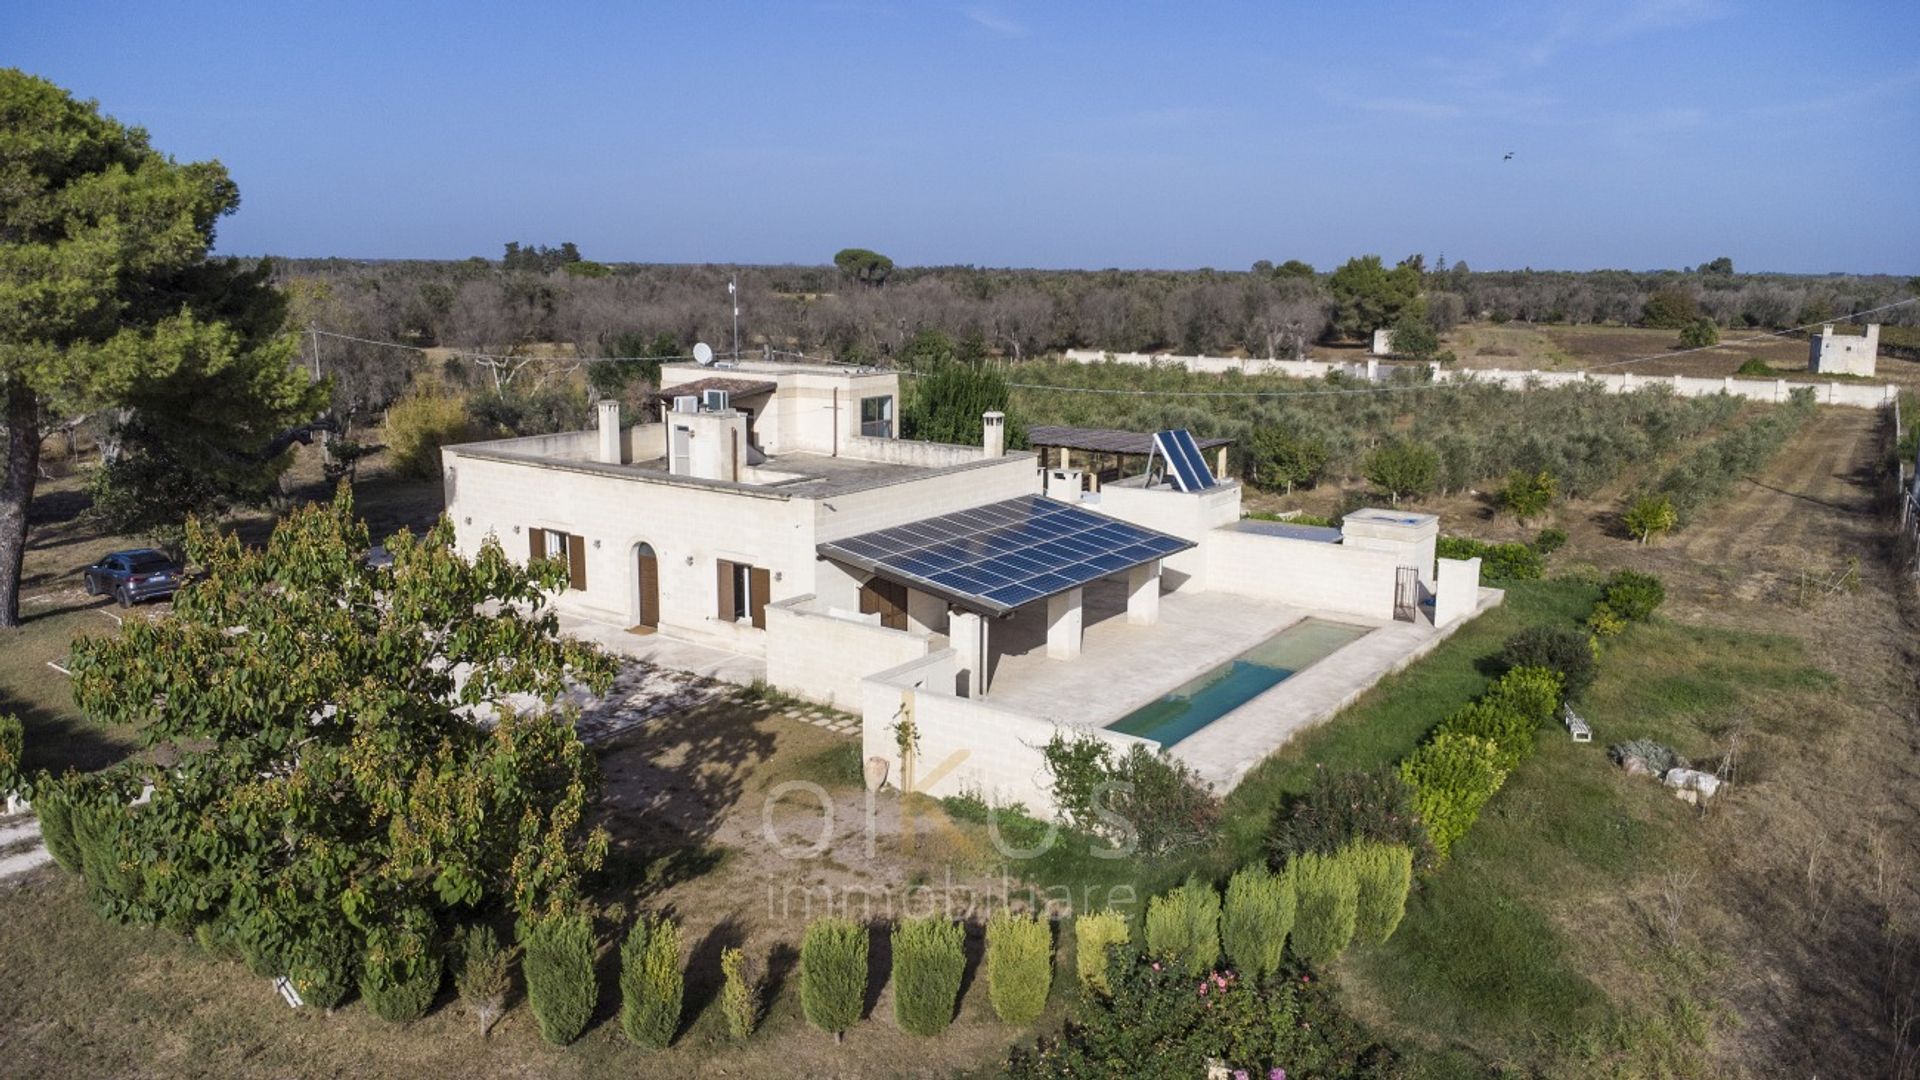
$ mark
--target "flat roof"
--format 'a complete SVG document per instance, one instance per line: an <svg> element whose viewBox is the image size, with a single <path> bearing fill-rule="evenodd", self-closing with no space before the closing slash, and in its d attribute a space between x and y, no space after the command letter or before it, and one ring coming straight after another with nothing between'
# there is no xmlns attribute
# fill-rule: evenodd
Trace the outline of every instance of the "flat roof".
<svg viewBox="0 0 1920 1080"><path fill-rule="evenodd" d="M1033 602L1194 547L1194 543L1043 496L1023 496L818 545L818 554L989 615L1004 615Z"/></svg>
<svg viewBox="0 0 1920 1080"><path fill-rule="evenodd" d="M1227 527L1235 531L1293 539L1333 543L1341 542L1343 535L1340 528L1299 524L1290 522L1248 518L1242 518Z"/></svg>
<svg viewBox="0 0 1920 1080"><path fill-rule="evenodd" d="M670 400L677 396L698 395L707 390L718 390L727 392L730 396L743 398L774 391L777 387L777 382L721 376L712 376L654 390L650 395L655 400Z"/></svg>
<svg viewBox="0 0 1920 1080"><path fill-rule="evenodd" d="M1047 425L1040 425L1027 428L1028 444L1034 447L1057 447L1085 451L1146 456L1153 450L1153 434L1119 430ZM1234 440L1226 438L1195 438L1196 444L1203 450L1232 445Z"/></svg>

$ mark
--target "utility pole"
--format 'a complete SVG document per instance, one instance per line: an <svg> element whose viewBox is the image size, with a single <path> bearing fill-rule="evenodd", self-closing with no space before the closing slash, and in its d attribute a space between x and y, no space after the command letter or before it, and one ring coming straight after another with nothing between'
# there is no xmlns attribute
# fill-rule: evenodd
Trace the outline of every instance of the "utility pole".
<svg viewBox="0 0 1920 1080"><path fill-rule="evenodd" d="M729 284L729 293L732 310L733 330L733 343L732 352L733 358L737 361L740 355L739 346L739 306L737 296L737 277L730 277Z"/></svg>

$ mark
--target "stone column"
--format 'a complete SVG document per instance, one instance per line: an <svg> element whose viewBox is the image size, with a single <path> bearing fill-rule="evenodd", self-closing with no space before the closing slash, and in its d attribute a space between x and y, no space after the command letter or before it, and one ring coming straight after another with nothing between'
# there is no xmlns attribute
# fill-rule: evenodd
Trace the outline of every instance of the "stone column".
<svg viewBox="0 0 1920 1080"><path fill-rule="evenodd" d="M1127 606L1127 620L1130 625L1152 625L1157 623L1160 605L1161 587L1161 560L1155 560L1129 569L1127 580L1128 597Z"/></svg>
<svg viewBox="0 0 1920 1080"><path fill-rule="evenodd" d="M1075 588L1066 592L1053 595L1047 599L1047 654L1050 659L1063 660L1075 659L1081 654L1083 631L1083 588Z"/></svg>
<svg viewBox="0 0 1920 1080"><path fill-rule="evenodd" d="M973 698L984 696L987 690L987 674L989 651L987 621L983 615L954 608L948 612L948 634L950 646L956 650L956 667L961 674L960 687L962 696Z"/></svg>

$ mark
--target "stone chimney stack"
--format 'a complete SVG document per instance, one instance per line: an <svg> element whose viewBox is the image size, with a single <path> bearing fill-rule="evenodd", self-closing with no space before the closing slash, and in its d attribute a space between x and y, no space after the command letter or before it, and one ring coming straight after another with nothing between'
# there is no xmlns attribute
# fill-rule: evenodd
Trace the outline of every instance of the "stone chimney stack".
<svg viewBox="0 0 1920 1080"><path fill-rule="evenodd" d="M983 446L985 456L990 458L1003 456L1005 452L1005 416L1003 412L995 410L983 413Z"/></svg>
<svg viewBox="0 0 1920 1080"><path fill-rule="evenodd" d="M620 420L620 403L613 399L602 399L597 404L598 434L596 460L602 463L619 464L623 459L622 447L623 439Z"/></svg>

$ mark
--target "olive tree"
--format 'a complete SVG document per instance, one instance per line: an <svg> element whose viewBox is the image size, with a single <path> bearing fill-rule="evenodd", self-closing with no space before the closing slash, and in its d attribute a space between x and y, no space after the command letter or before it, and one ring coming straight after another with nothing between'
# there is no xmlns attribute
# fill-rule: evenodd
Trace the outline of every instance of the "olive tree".
<svg viewBox="0 0 1920 1080"><path fill-rule="evenodd" d="M119 635L77 641L72 664L77 703L98 722L133 726L148 747L172 746L177 758L168 768L130 763L95 783L153 787L146 805L125 808L117 835L139 878L112 915L197 931L236 945L257 965L279 970L315 942L365 936L405 911L446 928L482 905L508 906L527 921L575 909L584 873L601 863L608 837L583 823L597 771L568 714L542 708L514 711L509 700L551 701L576 684L605 689L612 662L589 647L559 638L547 594L564 583L566 569L554 561L518 566L491 540L470 561L452 550L453 527L445 518L420 538L402 531L387 542L391 566L370 566L368 535L344 486L332 504L296 509L257 550L191 521L187 547L205 577L180 591L166 620L128 620Z"/></svg>

